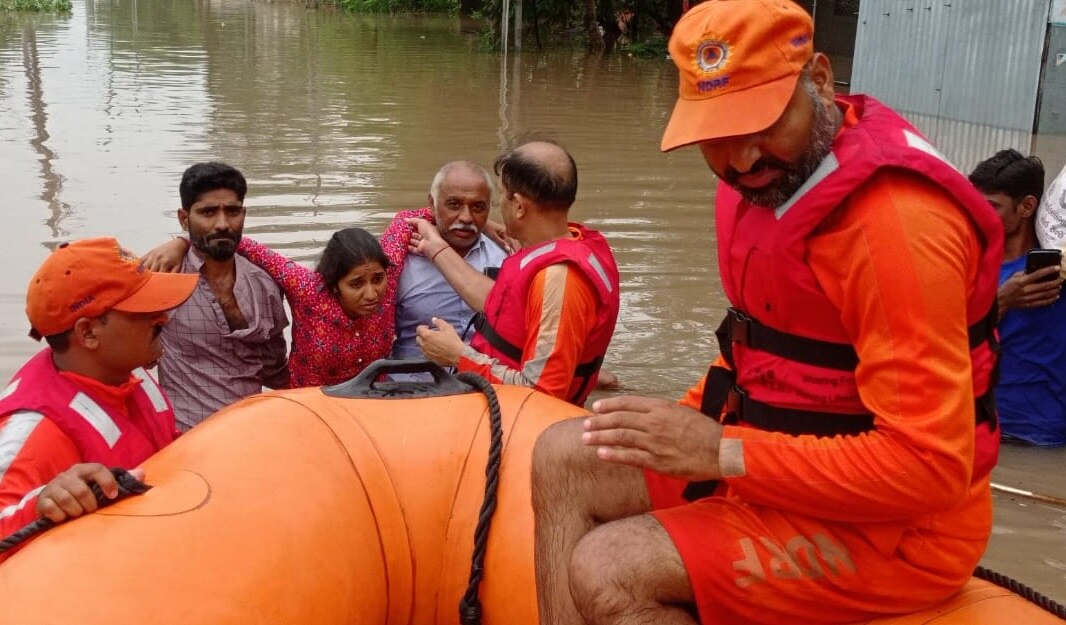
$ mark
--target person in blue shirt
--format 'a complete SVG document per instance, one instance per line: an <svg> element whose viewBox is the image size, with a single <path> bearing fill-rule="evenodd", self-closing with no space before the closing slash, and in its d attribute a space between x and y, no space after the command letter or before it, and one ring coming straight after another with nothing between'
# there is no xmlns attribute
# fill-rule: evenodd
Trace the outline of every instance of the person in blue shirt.
<svg viewBox="0 0 1066 625"><path fill-rule="evenodd" d="M1061 297L1063 280L1058 266L1046 267L1030 273L1025 273L1026 255L1030 250L1039 248L1034 218L1044 189L1044 169L1040 159L1007 149L978 164L969 177L997 211L1003 221L1005 233L1004 258L1000 273L998 330L1001 344L1000 375L995 394L1000 423L1004 438L1021 440L1035 445L1066 445L1066 306Z"/></svg>
<svg viewBox="0 0 1066 625"><path fill-rule="evenodd" d="M427 207L397 212L393 219L410 221L416 218L426 219L434 223L445 241L475 269L493 279L504 259L518 247L518 242L503 232L502 225L489 220L489 214L495 199L495 185L492 175L479 164L457 159L444 164L436 174L431 184ZM475 312L460 293L452 287L430 259L418 254L408 254L405 259L396 291L396 334L390 359L423 359L424 355L416 342L418 325L432 325L432 318L437 317L449 323L467 343L475 334L470 324ZM620 388L618 377L602 369L596 387L603 390L614 390ZM430 380L429 374L392 374L391 379L399 381ZM509 249L500 246L505 243Z"/></svg>
<svg viewBox="0 0 1066 625"><path fill-rule="evenodd" d="M452 161L442 166L433 179L426 208L399 212L394 219L424 218L431 217L446 241L476 270L491 272L502 264L508 253L485 234L495 189L491 175L482 167L469 161ZM462 333L475 313L429 259L416 254L408 254L400 276L396 296L396 336L390 358L422 359L423 355L415 340L417 326L431 323L433 317L442 318ZM467 341L473 334L472 329L463 335Z"/></svg>

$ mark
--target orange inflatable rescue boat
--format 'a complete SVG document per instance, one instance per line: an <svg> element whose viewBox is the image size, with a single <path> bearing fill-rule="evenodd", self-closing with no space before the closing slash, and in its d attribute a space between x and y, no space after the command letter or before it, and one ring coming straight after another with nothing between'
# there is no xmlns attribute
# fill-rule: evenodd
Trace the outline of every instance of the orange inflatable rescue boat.
<svg viewBox="0 0 1066 625"><path fill-rule="evenodd" d="M353 381L333 387L274 392L250 398L223 410L144 463L151 490L47 531L0 565L0 624L7 625L361 625L451 625L459 622L460 601L480 598L481 622L487 625L531 625L536 623L529 471L531 451L539 433L556 421L585 414L582 409L524 387L494 387L500 408L496 442L487 394L436 369L434 383L373 382L383 372L410 369L411 363L379 361ZM985 581L974 580L956 597L933 611L873 621L885 625L935 624L1000 625L1065 623L1019 596ZM486 468L490 458L498 460L498 483L489 531L479 524L486 495ZM471 584L471 559L483 559L481 585Z"/></svg>

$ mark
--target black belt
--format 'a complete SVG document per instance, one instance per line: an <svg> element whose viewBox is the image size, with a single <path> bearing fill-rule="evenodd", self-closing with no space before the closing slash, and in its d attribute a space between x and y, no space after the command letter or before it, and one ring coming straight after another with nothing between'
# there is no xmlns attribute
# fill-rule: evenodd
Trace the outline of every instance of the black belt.
<svg viewBox="0 0 1066 625"><path fill-rule="evenodd" d="M723 324L727 324L727 337L732 342L739 343L753 349L765 351L790 360L836 370L853 371L857 366L859 361L857 353L851 345L820 340L779 331L761 323L735 308L729 308Z"/></svg>
<svg viewBox="0 0 1066 625"><path fill-rule="evenodd" d="M855 435L874 429L874 419L872 413L836 413L785 408L773 406L750 398L740 387L734 386L728 393L726 402L727 418L732 418L737 422L751 425L763 430L778 432L794 435L813 435L820 436Z"/></svg>
<svg viewBox="0 0 1066 625"><path fill-rule="evenodd" d="M839 435L857 435L874 429L874 416L870 413L834 413L793 409L773 406L751 398L737 385L735 371L712 365L706 374L700 411L711 418L719 419L726 408L725 423L745 423L764 430L796 435L834 436ZM731 307L716 332L722 357L733 367L732 342L792 360L836 370L853 371L858 364L858 357L852 346L799 336L771 328ZM995 333L997 308L994 304L986 316L968 328L970 350L987 341L991 349L998 353L998 341ZM993 432L998 428L998 422L994 397L994 389L998 376L998 362L993 370L988 391L974 400L976 424L989 423ZM716 481L689 482L682 496L691 501L712 494Z"/></svg>
<svg viewBox="0 0 1066 625"><path fill-rule="evenodd" d="M720 347L732 366L731 349L725 349L725 343L735 342L756 350L763 351L794 361L830 369L852 372L858 366L858 356L851 344L826 341L784 332L763 324L739 310L731 307L717 332ZM969 346L971 350L989 341L995 350L998 346L995 333L997 319L997 309L994 305L983 318L968 328Z"/></svg>

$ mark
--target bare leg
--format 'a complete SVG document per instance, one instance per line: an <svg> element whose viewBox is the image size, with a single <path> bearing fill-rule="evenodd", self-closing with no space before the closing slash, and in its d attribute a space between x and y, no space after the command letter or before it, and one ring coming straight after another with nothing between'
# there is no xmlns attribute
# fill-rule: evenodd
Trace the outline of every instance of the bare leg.
<svg viewBox="0 0 1066 625"><path fill-rule="evenodd" d="M589 625L695 625L699 622L690 611L694 606L694 598L689 579L680 556L668 534L655 518L649 515L640 515L609 523L595 529L579 541L572 556L570 567L570 586L577 610Z"/></svg>
<svg viewBox="0 0 1066 625"><path fill-rule="evenodd" d="M568 565L575 546L581 538L597 526L610 521L646 512L650 506L642 471L632 467L604 462L596 457L594 449L581 444L582 419L573 419L553 425L542 433L534 449L532 472L532 491L535 527L535 559L540 625L582 625L584 621L578 612L571 597Z"/></svg>

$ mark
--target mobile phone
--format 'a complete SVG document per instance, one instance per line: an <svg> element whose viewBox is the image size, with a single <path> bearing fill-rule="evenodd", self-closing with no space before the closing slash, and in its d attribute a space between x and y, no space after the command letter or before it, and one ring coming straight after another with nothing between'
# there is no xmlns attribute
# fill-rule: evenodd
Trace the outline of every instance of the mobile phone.
<svg viewBox="0 0 1066 625"><path fill-rule="evenodd" d="M1026 256L1025 272L1028 274L1043 268L1053 266L1060 266L1062 258L1062 252L1054 249L1035 249L1029 251ZM1056 278L1056 274L1052 274L1039 281L1052 281Z"/></svg>

